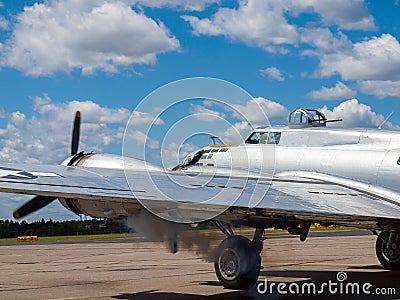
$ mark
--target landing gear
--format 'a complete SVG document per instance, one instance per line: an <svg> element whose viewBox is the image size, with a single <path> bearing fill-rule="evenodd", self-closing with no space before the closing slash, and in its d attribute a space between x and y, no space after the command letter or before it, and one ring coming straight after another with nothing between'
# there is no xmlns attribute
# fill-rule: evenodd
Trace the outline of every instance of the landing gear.
<svg viewBox="0 0 400 300"><path fill-rule="evenodd" d="M261 259L260 254L262 249L263 233L263 229L257 228L253 238L253 242L244 236L234 235L232 230L229 225L227 229L222 230L223 226L219 221L217 226L228 236L219 246L216 252L214 263L215 270L218 280L225 288L242 290L250 288L256 284L261 268Z"/></svg>
<svg viewBox="0 0 400 300"><path fill-rule="evenodd" d="M259 275L261 264L261 259L259 254L255 249L252 243L247 237L232 235L224 240L217 249L216 257L214 263L216 274L220 283L226 288L243 290L241 289L247 289L253 286L257 281Z"/></svg>
<svg viewBox="0 0 400 300"><path fill-rule="evenodd" d="M376 254L378 259L384 268L390 270L400 270L400 235L396 232L388 232L382 231L378 236L376 244Z"/></svg>

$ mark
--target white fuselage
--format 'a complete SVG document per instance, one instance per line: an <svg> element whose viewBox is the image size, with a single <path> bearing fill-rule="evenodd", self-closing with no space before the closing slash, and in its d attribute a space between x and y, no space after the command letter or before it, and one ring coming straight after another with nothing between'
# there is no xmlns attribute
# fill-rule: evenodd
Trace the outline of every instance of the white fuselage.
<svg viewBox="0 0 400 300"><path fill-rule="evenodd" d="M274 175L279 176L280 173L299 171L320 173L358 181L363 183L387 188L400 193L399 179L400 175L400 166L397 162L400 158L400 133L391 131L373 130L350 130L321 128L293 129L279 127L275 128L258 129L254 131L261 134L280 133L280 139L278 144L265 142L260 144L244 143L235 147L213 146L205 148L206 152L196 165L191 167L192 171L208 172L208 169L231 169L234 175L235 170L252 172L267 176ZM213 155L209 158L209 154Z"/></svg>

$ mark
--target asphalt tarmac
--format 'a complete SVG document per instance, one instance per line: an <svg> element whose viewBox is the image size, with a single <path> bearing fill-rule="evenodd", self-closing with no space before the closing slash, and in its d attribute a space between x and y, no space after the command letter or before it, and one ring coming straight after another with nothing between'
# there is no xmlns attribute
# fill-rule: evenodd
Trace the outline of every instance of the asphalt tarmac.
<svg viewBox="0 0 400 300"><path fill-rule="evenodd" d="M138 300L157 299L161 300L172 299L184 300L189 299L309 299L311 295L317 294L316 298L328 298L337 299L354 298L357 285L360 290L358 298L381 299L398 299L400 295L400 272L383 271L375 255L375 243L376 237L368 232L343 232L311 233L306 242L300 242L297 237L286 234L269 234L264 244L262 263L264 268L261 272L258 286L249 291L234 291L225 289L220 286L214 272L214 265L206 260L223 237L219 236L185 236L180 245L180 251L175 254L169 253L163 243L157 243L136 239L101 241L50 243L25 243L0 245L0 299L133 299ZM310 286L310 282L316 287L315 293Z"/></svg>

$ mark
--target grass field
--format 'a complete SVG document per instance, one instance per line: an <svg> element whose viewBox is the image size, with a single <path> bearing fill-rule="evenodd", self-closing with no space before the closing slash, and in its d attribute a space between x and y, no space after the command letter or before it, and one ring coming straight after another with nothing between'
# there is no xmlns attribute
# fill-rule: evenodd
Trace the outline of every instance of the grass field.
<svg viewBox="0 0 400 300"><path fill-rule="evenodd" d="M124 233L120 234L104 234L84 235L62 236L42 236L44 237L39 236L37 241L17 241L17 238L8 238L0 239L0 243L49 243L67 241L76 241L83 240L81 241L90 240L104 240L111 239L132 238L138 235L131 233Z"/></svg>
<svg viewBox="0 0 400 300"><path fill-rule="evenodd" d="M119 234L103 234L83 235L61 236L39 236L37 241L18 241L17 238L0 238L0 244L3 243L53 243L67 241L87 241L116 239L131 238L139 236L138 234L132 233L123 233ZM311 227L310 231L337 231L360 230L355 228L341 227ZM247 235L251 235L254 233L254 229L250 228L235 228L234 230L236 234ZM200 231L208 233L211 235L222 235L222 232L216 229L206 229ZM284 230L279 230L269 229L265 231L267 234L280 233L284 233L288 231Z"/></svg>

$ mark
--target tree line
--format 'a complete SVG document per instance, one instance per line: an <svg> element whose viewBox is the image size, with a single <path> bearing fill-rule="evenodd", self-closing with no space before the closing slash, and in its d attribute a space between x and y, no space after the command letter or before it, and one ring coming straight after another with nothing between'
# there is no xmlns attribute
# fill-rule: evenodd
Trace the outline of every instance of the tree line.
<svg viewBox="0 0 400 300"><path fill-rule="evenodd" d="M92 234L117 233L125 233L133 231L127 227L124 222L116 221L105 219L78 220L62 221L56 221L50 220L46 221L42 218L41 220L30 223L24 221L20 222L11 220L0 220L0 238L12 238L26 235L49 236L77 235Z"/></svg>

